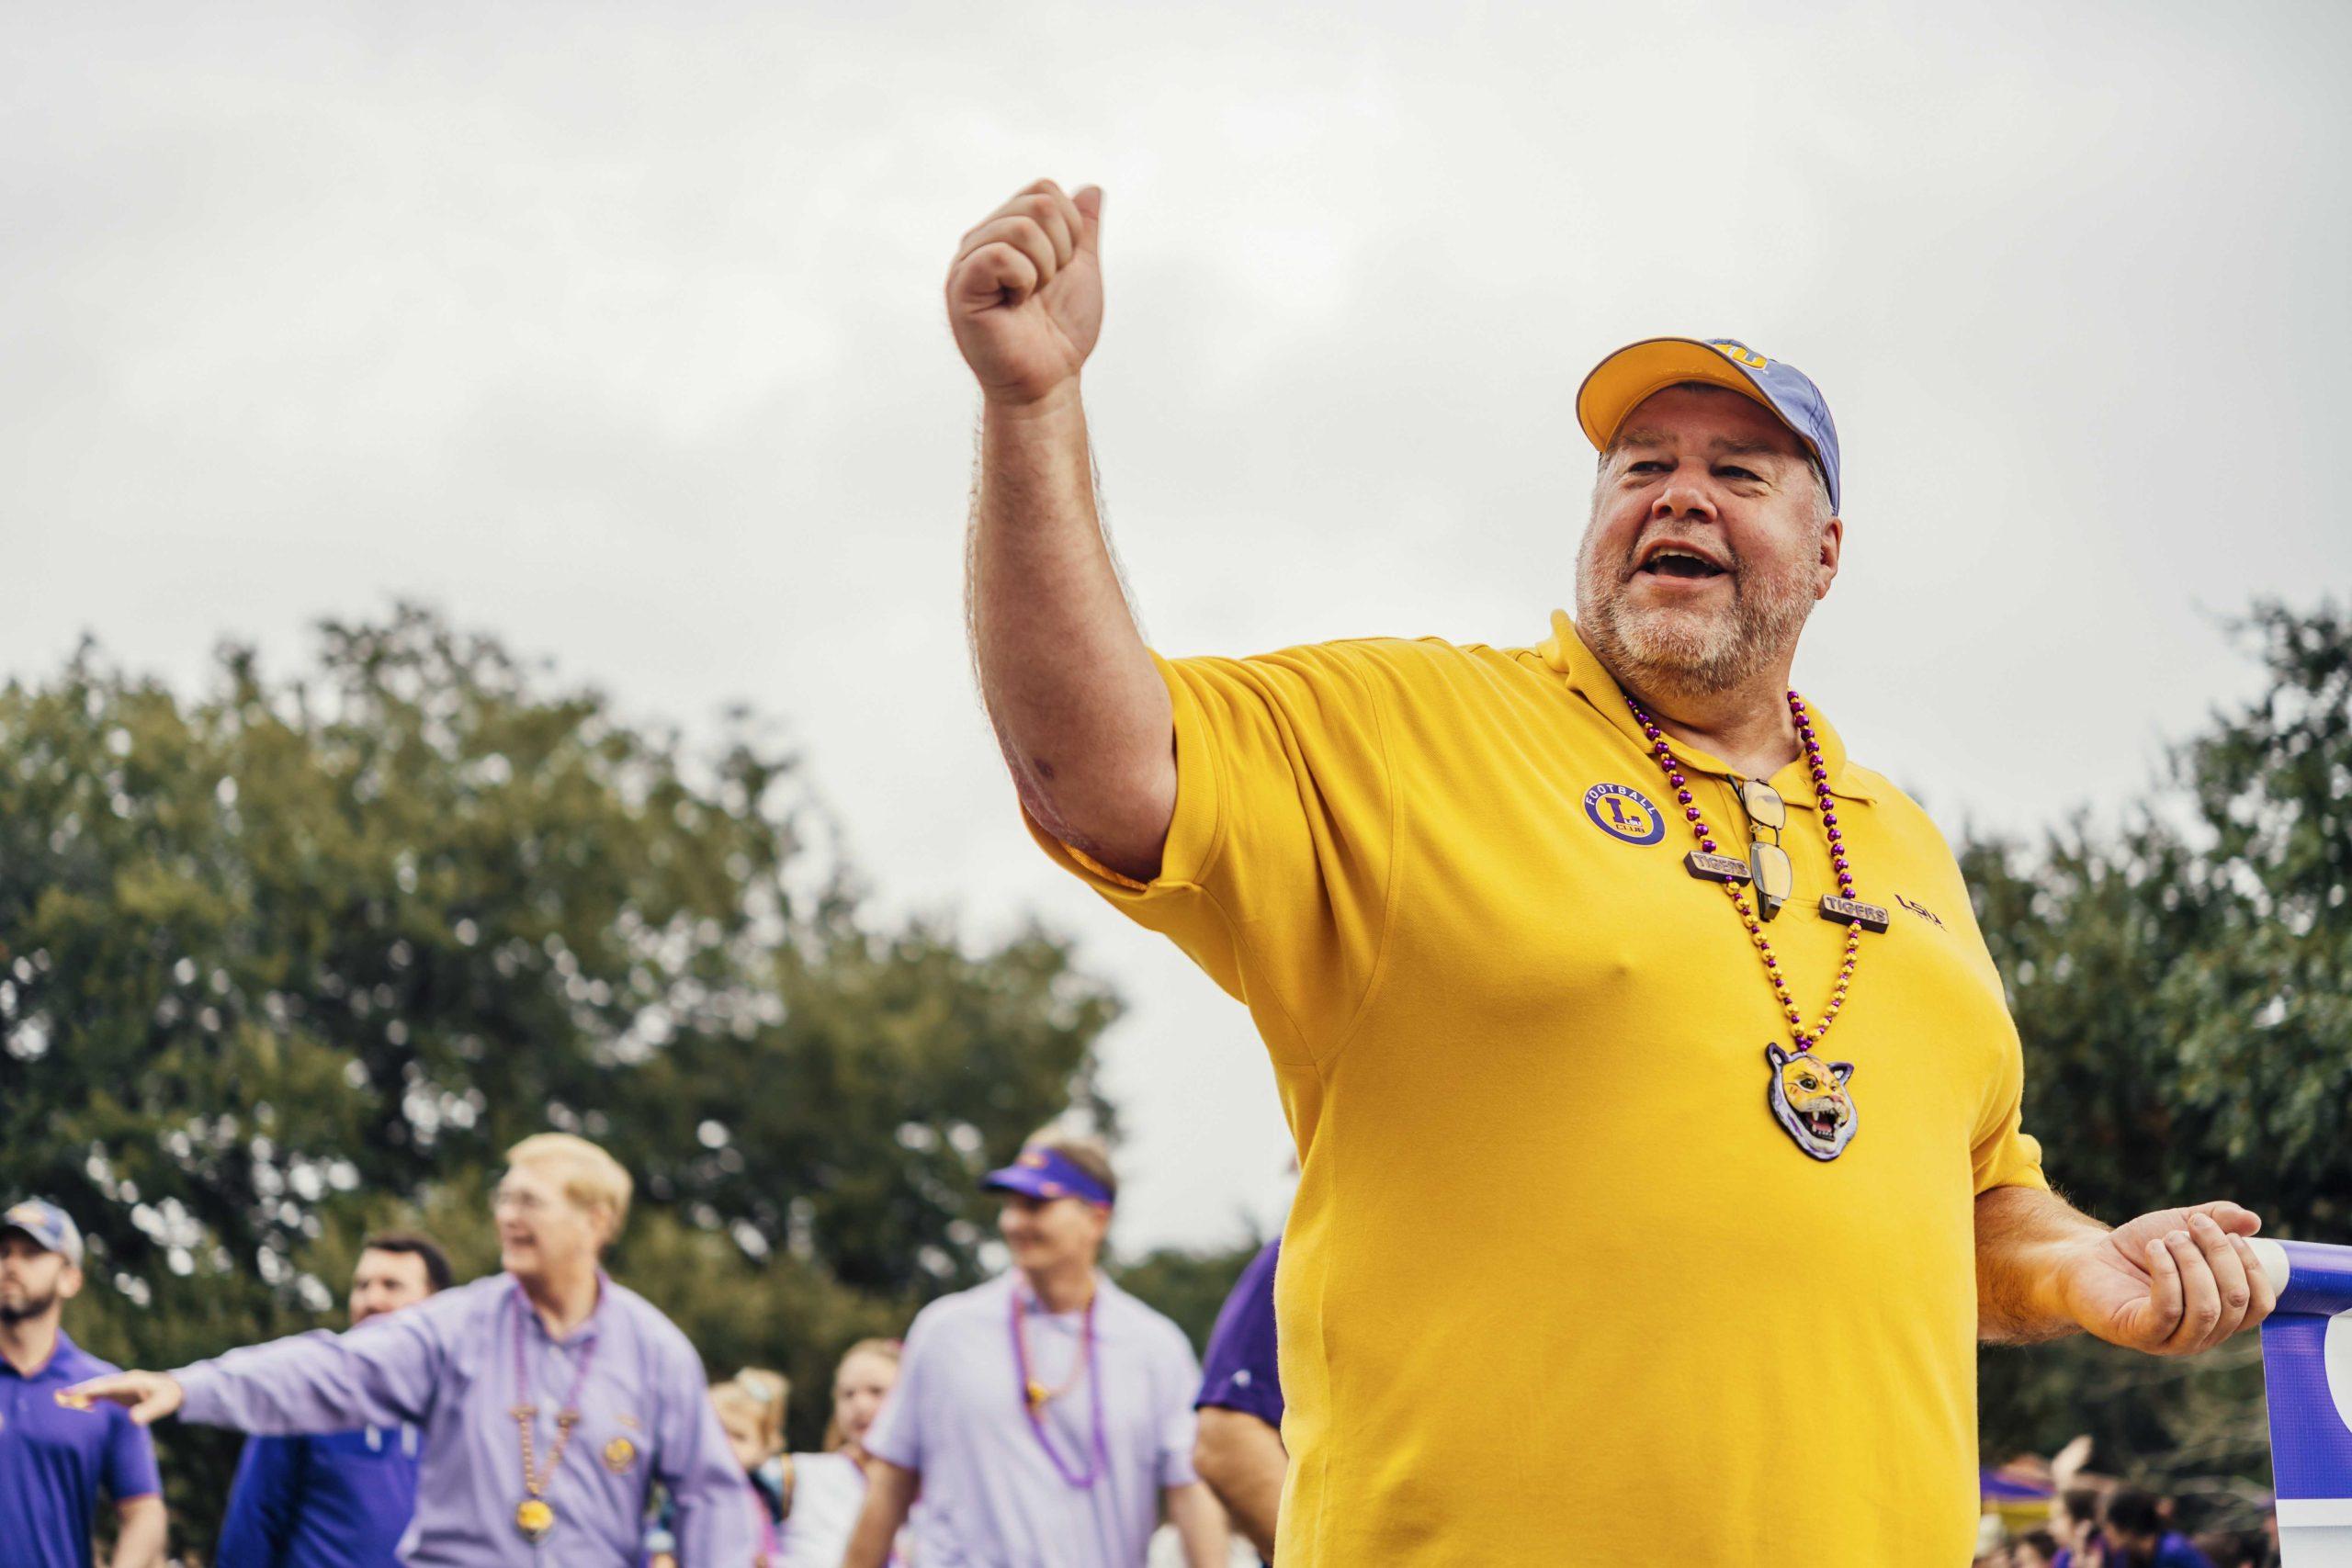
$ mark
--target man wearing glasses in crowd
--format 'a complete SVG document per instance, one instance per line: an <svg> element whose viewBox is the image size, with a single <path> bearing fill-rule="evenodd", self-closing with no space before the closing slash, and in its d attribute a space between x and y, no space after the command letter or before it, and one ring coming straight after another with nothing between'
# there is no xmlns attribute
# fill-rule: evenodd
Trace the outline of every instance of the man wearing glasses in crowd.
<svg viewBox="0 0 2352 1568"><path fill-rule="evenodd" d="M312 1434L414 1423L424 1432L415 1512L400 1554L411 1565L544 1564L548 1568L638 1568L649 1492L658 1479L673 1497L684 1568L734 1568L756 1550L742 1474L705 1392L705 1369L685 1337L650 1303L605 1275L599 1260L625 1223L632 1182L605 1151L571 1134L543 1134L514 1146L493 1205L503 1271L336 1335L319 1332L240 1350L167 1374L140 1371L98 1378L68 1392L73 1402L125 1404L142 1425L168 1416L260 1434Z"/></svg>
<svg viewBox="0 0 2352 1568"><path fill-rule="evenodd" d="M1131 918L1170 937L1251 1011L1272 1058L1303 1167L1276 1280L1287 1467L1276 1559L1295 1568L1460 1562L1864 1565L1966 1561L1976 1521L1975 1342L2089 1333L2161 1355L2200 1351L2262 1320L2273 1297L2246 1247L2256 1216L2227 1201L2148 1213L2111 1231L2052 1195L2021 1119L2020 1047L1955 863L1937 828L1789 687L1800 632L1838 576L1846 535L1836 426L1808 378L1731 339L1653 338L1608 355L1582 383L1577 417L1600 460L1575 570L1577 614L1526 648L1367 638L1247 659L1160 660L1140 639L1102 537L1079 377L1102 326L1101 193L1038 182L966 233L946 284L952 330L984 396L968 597L984 698L1041 846ZM1618 1506L1630 1479L1651 1506Z"/></svg>

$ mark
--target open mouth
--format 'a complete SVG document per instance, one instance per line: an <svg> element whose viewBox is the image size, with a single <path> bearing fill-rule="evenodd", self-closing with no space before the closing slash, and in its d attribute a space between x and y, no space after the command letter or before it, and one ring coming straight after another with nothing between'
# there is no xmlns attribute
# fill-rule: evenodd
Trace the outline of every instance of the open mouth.
<svg viewBox="0 0 2352 1568"><path fill-rule="evenodd" d="M1724 569L1693 554L1673 549L1660 551L1637 569L1637 574L1689 580L1704 580L1724 575Z"/></svg>
<svg viewBox="0 0 2352 1568"><path fill-rule="evenodd" d="M1817 1111L1802 1113L1800 1119L1810 1135L1816 1139L1826 1142L1834 1140L1838 1125L1838 1119L1834 1112Z"/></svg>

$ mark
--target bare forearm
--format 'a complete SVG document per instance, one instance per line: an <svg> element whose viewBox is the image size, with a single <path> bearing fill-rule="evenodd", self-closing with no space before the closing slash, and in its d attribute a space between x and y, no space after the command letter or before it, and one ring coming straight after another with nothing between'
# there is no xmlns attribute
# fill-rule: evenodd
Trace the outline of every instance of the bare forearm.
<svg viewBox="0 0 2352 1568"><path fill-rule="evenodd" d="M118 1533L110 1562L110 1568L162 1568L167 1542L166 1511L160 1496L139 1498L119 1506Z"/></svg>
<svg viewBox="0 0 2352 1568"><path fill-rule="evenodd" d="M2082 1326L2069 1312L2060 1293L2060 1263L2108 1230L2051 1192L2032 1188L2001 1186L1980 1195L1974 1203L1979 1338L1992 1343L2027 1343L2055 1338L2079 1331Z"/></svg>
<svg viewBox="0 0 2352 1568"><path fill-rule="evenodd" d="M886 1568L897 1537L919 1492L920 1479L917 1473L877 1461L872 1466L865 1500L840 1568Z"/></svg>
<svg viewBox="0 0 2352 1568"><path fill-rule="evenodd" d="M1202 1410L1194 1459L1196 1470L1225 1507L1235 1526L1264 1560L1272 1561L1281 1496L1288 1460L1278 1431L1263 1421L1244 1413L1213 1406Z"/></svg>
<svg viewBox="0 0 2352 1568"><path fill-rule="evenodd" d="M1174 803L1173 726L1170 700L1129 612L1095 509L1091 450L1076 378L1037 404L1014 409L989 401L982 417L980 464L967 568L967 605L983 696L1023 805L1047 829L1125 874L1146 880L1157 871Z"/></svg>
<svg viewBox="0 0 2352 1568"><path fill-rule="evenodd" d="M1216 1499L1205 1485L1195 1483L1166 1490L1167 1513L1176 1530L1189 1568L1221 1568L1229 1561L1230 1539L1226 1517Z"/></svg>

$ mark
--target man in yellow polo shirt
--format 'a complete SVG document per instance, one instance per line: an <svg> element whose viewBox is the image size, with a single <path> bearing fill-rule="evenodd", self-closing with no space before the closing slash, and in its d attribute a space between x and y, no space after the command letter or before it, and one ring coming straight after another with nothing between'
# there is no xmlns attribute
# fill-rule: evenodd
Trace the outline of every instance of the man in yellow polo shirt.
<svg viewBox="0 0 2352 1568"><path fill-rule="evenodd" d="M2165 1355L2202 1349L2262 1319L2272 1297L2245 1245L2256 1216L2226 1201L2147 1214L2110 1232L2051 1195L2021 1119L2019 1044L1953 859L1935 826L1788 688L1799 633L1836 576L1844 537L1835 425L1808 378L1730 340L1652 339L1609 356L1584 385L1578 417L1602 458L1577 565L1577 615L1530 648L1365 639L1240 660L1159 660L1140 642L1099 531L1078 375L1101 326L1100 193L1038 183L967 232L947 283L951 324L985 395L970 584L976 648L991 717L1039 841L1133 919L1169 935L1250 1010L1272 1058L1303 1168L1276 1284L1289 1466L1277 1560L1307 1568L1408 1564L1932 1564L1967 1562L1975 1512L1974 1343L2079 1331Z"/></svg>

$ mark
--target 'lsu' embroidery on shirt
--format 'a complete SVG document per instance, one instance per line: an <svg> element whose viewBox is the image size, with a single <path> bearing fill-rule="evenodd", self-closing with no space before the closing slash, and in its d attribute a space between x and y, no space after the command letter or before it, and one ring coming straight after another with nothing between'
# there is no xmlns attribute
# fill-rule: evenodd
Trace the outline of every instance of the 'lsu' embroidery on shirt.
<svg viewBox="0 0 2352 1568"><path fill-rule="evenodd" d="M1895 894L1896 902L1907 909L1941 928L1945 924L1933 911L1922 904L1914 901L1904 896Z"/></svg>
<svg viewBox="0 0 2352 1568"><path fill-rule="evenodd" d="M1582 799L1588 818L1605 832L1620 840L1637 845L1659 843L1665 833L1664 814L1644 795L1628 785L1606 782L1590 787Z"/></svg>

